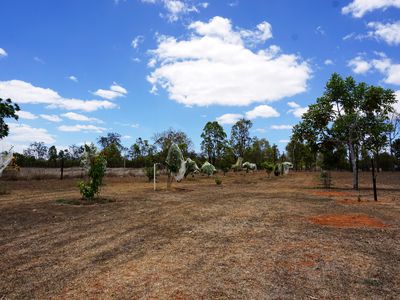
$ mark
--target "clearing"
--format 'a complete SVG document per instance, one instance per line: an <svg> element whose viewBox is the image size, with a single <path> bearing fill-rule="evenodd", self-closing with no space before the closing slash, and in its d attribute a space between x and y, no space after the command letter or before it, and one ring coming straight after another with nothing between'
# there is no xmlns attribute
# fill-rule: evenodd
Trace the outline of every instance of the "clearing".
<svg viewBox="0 0 400 300"><path fill-rule="evenodd" d="M0 196L0 299L28 298L47 299L103 299L114 298L125 299L148 298L164 299L291 298L397 298L400 292L400 173L378 173L379 202L373 202L370 173L362 173L360 194L351 190L351 174L347 172L332 173L334 188L330 190L319 189L319 173L292 173L285 177L268 178L265 172L252 173L232 173L220 177L223 182L221 186L216 185L213 178L201 177L189 178L180 183L173 183L173 191L165 191L165 177L159 185L162 190L154 192L151 183L140 177L121 178L107 177L101 194L106 200L103 204L87 205L66 205L60 204L79 198L77 179L38 181L0 181L8 192Z"/></svg>

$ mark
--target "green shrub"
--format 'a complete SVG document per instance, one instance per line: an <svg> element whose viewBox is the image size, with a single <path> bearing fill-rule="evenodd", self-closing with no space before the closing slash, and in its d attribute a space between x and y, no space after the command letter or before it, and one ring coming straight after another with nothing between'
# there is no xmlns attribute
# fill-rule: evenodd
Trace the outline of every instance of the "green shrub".
<svg viewBox="0 0 400 300"><path fill-rule="evenodd" d="M329 189L330 189L332 184L331 183L331 175L330 171L322 170L321 169L320 179L321 177L322 184L324 188Z"/></svg>
<svg viewBox="0 0 400 300"><path fill-rule="evenodd" d="M147 177L149 182L151 182L153 180L154 176L154 166L149 166L151 167L146 167L145 169L145 173Z"/></svg>
<svg viewBox="0 0 400 300"><path fill-rule="evenodd" d="M81 195L84 200L91 201L95 198L94 197L100 193L100 188L102 184L105 175L107 162L103 155L93 155L90 159L89 173L88 171L89 180L87 183L83 181L79 182L79 187Z"/></svg>
<svg viewBox="0 0 400 300"><path fill-rule="evenodd" d="M262 168L266 170L266 172L270 178L271 173L274 171L275 167L276 166L272 163L267 162L263 162L261 165Z"/></svg>
<svg viewBox="0 0 400 300"><path fill-rule="evenodd" d="M222 180L221 179L217 177L216 179L215 177L215 182L217 185L221 185L222 184Z"/></svg>

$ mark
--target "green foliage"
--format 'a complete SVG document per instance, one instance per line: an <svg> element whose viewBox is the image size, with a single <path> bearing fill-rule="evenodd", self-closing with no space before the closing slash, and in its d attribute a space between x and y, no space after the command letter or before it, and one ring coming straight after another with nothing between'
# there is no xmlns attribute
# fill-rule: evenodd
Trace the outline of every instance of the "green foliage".
<svg viewBox="0 0 400 300"><path fill-rule="evenodd" d="M226 140L227 136L222 126L218 122L214 121L215 122L207 122L205 126L201 135L202 140L201 144L201 148L203 152L207 157L210 163L214 164L220 159L227 142Z"/></svg>
<svg viewBox="0 0 400 300"><path fill-rule="evenodd" d="M245 153L245 151L249 148L251 141L250 134L250 130L252 126L252 122L249 120L242 119L235 123L237 124L232 126L231 132L230 143L236 156L239 157L244 157Z"/></svg>
<svg viewBox="0 0 400 300"><path fill-rule="evenodd" d="M102 184L103 179L105 175L107 162L104 156L91 153L91 155L88 155L89 163L89 173L88 171L89 181L84 183L83 181L79 182L79 187L81 195L84 200L91 201L95 198L94 197L100 193L100 188ZM91 147L86 147L89 149Z"/></svg>
<svg viewBox="0 0 400 300"><path fill-rule="evenodd" d="M209 176L213 175L216 171L216 169L213 165L208 162L206 162L202 165L201 170L201 172L208 175Z"/></svg>
<svg viewBox="0 0 400 300"><path fill-rule="evenodd" d="M170 146L167 157L165 163L166 161L167 168L173 173L178 173L179 170L184 160L183 155L178 145L174 143Z"/></svg>
<svg viewBox="0 0 400 300"><path fill-rule="evenodd" d="M270 175L274 170L275 168L275 165L272 163L268 162L264 162L261 164L261 168L266 170L266 171L268 175L269 177Z"/></svg>
<svg viewBox="0 0 400 300"><path fill-rule="evenodd" d="M215 180L216 185L221 185L222 184L222 180L218 177L216 177Z"/></svg>
<svg viewBox="0 0 400 300"><path fill-rule="evenodd" d="M282 170L282 165L280 164L275 164L274 167L274 174L275 176L279 176L283 173Z"/></svg>
<svg viewBox="0 0 400 300"><path fill-rule="evenodd" d="M154 178L154 166L147 166L149 167L145 167L145 173L147 177L149 182L151 182Z"/></svg>
<svg viewBox="0 0 400 300"><path fill-rule="evenodd" d="M0 97L0 140L8 135L9 131L9 127L8 126L3 119L8 118L14 118L15 120L19 120L18 119L17 111L21 110L20 109L18 105L13 103L12 103L11 99L8 99L4 100Z"/></svg>
<svg viewBox="0 0 400 300"><path fill-rule="evenodd" d="M190 138L182 131L178 130L174 130L171 128L160 133L156 133L153 137L154 143L156 147L160 150L159 155L159 161L164 161L167 157L170 148L172 144L177 144L180 150L185 157L188 157L190 152L193 148L193 144Z"/></svg>

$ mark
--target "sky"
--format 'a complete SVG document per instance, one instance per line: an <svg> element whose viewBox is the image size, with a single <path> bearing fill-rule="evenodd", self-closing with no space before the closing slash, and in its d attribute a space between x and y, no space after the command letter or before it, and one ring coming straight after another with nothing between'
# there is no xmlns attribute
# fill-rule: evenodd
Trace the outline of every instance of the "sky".
<svg viewBox="0 0 400 300"><path fill-rule="evenodd" d="M400 0L267 0L67 0L2 0L0 4L2 19L0 27L0 98L10 98L21 106L18 122L9 118L10 135L0 142L0 150L5 150L12 145L19 152L33 142L43 142L61 149L70 145L96 141L97 137L112 132L121 133L124 146L130 147L138 137L151 140L153 134L169 128L184 130L193 141L196 152L200 151L201 133L206 122L217 120L229 135L232 124L242 117L252 120L251 135L267 139L283 150L290 137L291 127L299 122L308 105L313 103L323 93L325 84L333 72L375 85L393 89L400 100ZM400 103L395 107L400 113Z"/></svg>

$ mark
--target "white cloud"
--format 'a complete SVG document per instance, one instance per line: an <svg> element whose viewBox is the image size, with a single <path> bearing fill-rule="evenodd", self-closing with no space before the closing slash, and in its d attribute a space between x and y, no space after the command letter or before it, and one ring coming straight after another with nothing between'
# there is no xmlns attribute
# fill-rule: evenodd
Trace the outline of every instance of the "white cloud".
<svg viewBox="0 0 400 300"><path fill-rule="evenodd" d="M334 65L334 62L330 59L326 59L324 62L325 65Z"/></svg>
<svg viewBox="0 0 400 300"><path fill-rule="evenodd" d="M0 48L0 58L3 57L4 57L8 56L7 52L2 48Z"/></svg>
<svg viewBox="0 0 400 300"><path fill-rule="evenodd" d="M142 42L144 41L144 37L140 35L136 37L132 40L131 45L132 48L137 49Z"/></svg>
<svg viewBox="0 0 400 300"><path fill-rule="evenodd" d="M378 22L372 22L368 23L368 27L373 29L373 31L368 32L368 36L384 41L390 45L400 45L400 21L396 21L398 22L390 23L386 23L386 24Z"/></svg>
<svg viewBox="0 0 400 300"><path fill-rule="evenodd" d="M70 125L72 126L67 125L63 125L58 127L59 132L60 131L67 132L82 132L80 131L87 132L94 132L101 133L105 131L107 129L105 128L92 125L82 125L78 124L76 125Z"/></svg>
<svg viewBox="0 0 400 300"><path fill-rule="evenodd" d="M69 98L65 98L61 96L55 91L51 89L38 87L34 86L30 83L19 80L12 80L8 81L0 81L0 97L5 98L10 98L17 103L28 104L47 104L51 108L57 108L71 110L94 111L100 109L108 109L117 107L114 103L108 101L90 100L84 100Z"/></svg>
<svg viewBox="0 0 400 300"><path fill-rule="evenodd" d="M278 143L288 143L291 141L287 139L282 139L278 141L280 142Z"/></svg>
<svg viewBox="0 0 400 300"><path fill-rule="evenodd" d="M354 0L350 4L342 8L342 13L345 14L350 14L354 17L359 18L363 17L365 13L380 9L383 10L387 9L389 7L393 7L400 8L400 0Z"/></svg>
<svg viewBox="0 0 400 300"><path fill-rule="evenodd" d="M26 124L21 124L11 123L8 124L10 129L9 136L4 139L9 143L26 143L39 142L43 142L47 144L51 144L55 142L55 140L53 136L49 134L47 130L42 128L34 128Z"/></svg>
<svg viewBox="0 0 400 300"><path fill-rule="evenodd" d="M216 118L216 121L219 123L223 125L230 125L234 124L242 118L243 118L243 115L239 114L234 114L228 113Z"/></svg>
<svg viewBox="0 0 400 300"><path fill-rule="evenodd" d="M132 136L127 135L125 135L121 137L123 138L121 139L132 139Z"/></svg>
<svg viewBox="0 0 400 300"><path fill-rule="evenodd" d="M114 82L110 87L110 89L108 90L103 89L99 89L95 92L93 92L93 94L106 99L111 100L112 100L118 97L123 97L127 94L127 90Z"/></svg>
<svg viewBox="0 0 400 300"><path fill-rule="evenodd" d="M36 115L32 113L27 111L23 111L21 110L16 113L19 117L21 119L33 120L38 118L38 116L36 116Z"/></svg>
<svg viewBox="0 0 400 300"><path fill-rule="evenodd" d="M194 12L198 13L200 8L207 8L210 4L207 2L190 1L184 0L140 0L144 3L153 4L161 4L166 11L166 14L160 14L160 16L166 18L169 22L173 22L178 21L182 17L190 13Z"/></svg>
<svg viewBox="0 0 400 300"><path fill-rule="evenodd" d="M71 80L71 81L78 82L78 78L72 75L67 78Z"/></svg>
<svg viewBox="0 0 400 300"><path fill-rule="evenodd" d="M61 122L62 120L59 116L55 115L41 114L40 113L40 117L48 121L53 122Z"/></svg>
<svg viewBox="0 0 400 300"><path fill-rule="evenodd" d="M301 118L304 113L307 112L308 108L309 107L301 107L300 105L293 101L289 102L286 104L293 109L291 109L287 112L290 113L292 113L295 117L300 118Z"/></svg>
<svg viewBox="0 0 400 300"><path fill-rule="evenodd" d="M62 116L68 119L76 121L90 122L103 123L105 123L104 122L96 118L94 118L88 117L84 115L72 112L69 112L62 114Z"/></svg>
<svg viewBox="0 0 400 300"><path fill-rule="evenodd" d="M301 61L299 57L293 54L277 54L279 47L255 53L244 46L240 32L233 30L230 20L219 17L215 17L207 23L195 22L189 25L189 29L194 31L188 40L177 41L174 37L165 37L159 40L158 48L152 51L151 66L157 67L148 77L148 81L153 85L152 92L156 93L159 86L168 92L170 99L188 106L228 105L233 106L249 105L253 103L278 100L304 92L307 88L307 82L311 75L311 70L307 62Z"/></svg>
<svg viewBox="0 0 400 300"><path fill-rule="evenodd" d="M245 115L247 119L264 118L278 117L281 115L275 109L270 106L266 105L259 105L252 110L247 112L246 113Z"/></svg>
<svg viewBox="0 0 400 300"><path fill-rule="evenodd" d="M291 130L293 126L291 125L271 125L271 127L270 128L274 130Z"/></svg>
<svg viewBox="0 0 400 300"><path fill-rule="evenodd" d="M249 45L254 45L262 43L273 37L272 32L272 28L271 24L265 21L259 24L258 24L255 30L247 30L243 29L239 31L240 36L245 42L251 44Z"/></svg>
<svg viewBox="0 0 400 300"><path fill-rule="evenodd" d="M266 129L262 128L259 128L255 129L255 131L261 133L265 133L266 131Z"/></svg>
<svg viewBox="0 0 400 300"><path fill-rule="evenodd" d="M375 59L371 61L371 65L377 70L385 76L384 81L386 84L400 85L400 64L393 63L391 59L387 58L384 53L375 53L380 57L377 59Z"/></svg>
<svg viewBox="0 0 400 300"><path fill-rule="evenodd" d="M357 56L349 61L348 63L348 67L352 68L352 71L357 74L364 74L368 72L371 68L372 67L370 63L362 58L361 56Z"/></svg>

